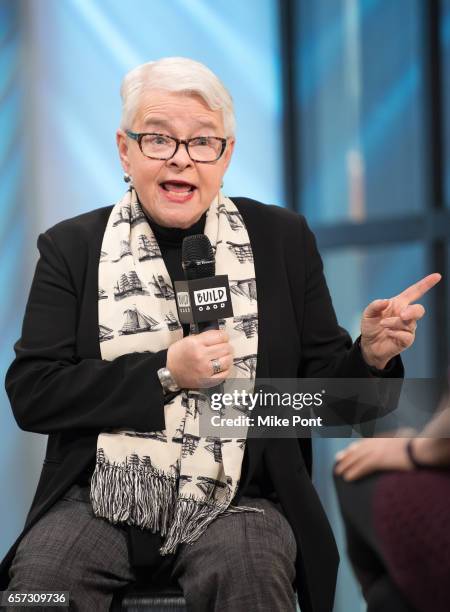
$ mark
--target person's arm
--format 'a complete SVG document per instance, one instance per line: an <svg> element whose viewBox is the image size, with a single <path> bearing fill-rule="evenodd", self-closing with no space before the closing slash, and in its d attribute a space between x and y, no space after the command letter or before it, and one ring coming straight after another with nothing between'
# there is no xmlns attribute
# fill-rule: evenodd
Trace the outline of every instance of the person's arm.
<svg viewBox="0 0 450 612"><path fill-rule="evenodd" d="M376 471L396 470L407 471L413 470L417 467L428 468L441 468L450 466L450 411L449 398L445 397L437 413L420 433L410 429L393 433L403 437L379 437L356 441L349 445L346 449L339 451L336 455L335 473L350 481L356 480ZM408 453L408 445L410 445L410 449ZM392 436L392 432L388 432Z"/></svg>
<svg viewBox="0 0 450 612"><path fill-rule="evenodd" d="M450 467L450 438L428 438L418 437L411 440L412 450L413 456L417 462L423 467Z"/></svg>
<svg viewBox="0 0 450 612"><path fill-rule="evenodd" d="M450 398L448 395L443 401L436 415L420 433L409 441L410 448L409 453L412 460L421 466L450 466Z"/></svg>
<svg viewBox="0 0 450 612"><path fill-rule="evenodd" d="M134 353L123 355L111 361L81 358L76 352L76 338L80 303L69 269L50 232L39 235L38 246L40 254L26 308L21 337L14 346L16 357L7 371L5 385L15 419L21 429L42 434L74 429L131 428L140 431L156 431L165 429L164 404L169 398L165 396L156 371L166 365L167 350L151 353Z"/></svg>

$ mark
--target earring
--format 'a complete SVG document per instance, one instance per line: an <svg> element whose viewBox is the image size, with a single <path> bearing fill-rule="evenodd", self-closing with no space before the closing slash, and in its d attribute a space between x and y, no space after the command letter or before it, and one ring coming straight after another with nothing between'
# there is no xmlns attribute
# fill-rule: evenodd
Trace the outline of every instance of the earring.
<svg viewBox="0 0 450 612"><path fill-rule="evenodd" d="M128 173L124 173L123 178L124 182L128 184L130 184L130 186L133 186L133 180L131 176Z"/></svg>
<svg viewBox="0 0 450 612"><path fill-rule="evenodd" d="M220 186L221 190L222 189L224 185L223 179Z"/></svg>

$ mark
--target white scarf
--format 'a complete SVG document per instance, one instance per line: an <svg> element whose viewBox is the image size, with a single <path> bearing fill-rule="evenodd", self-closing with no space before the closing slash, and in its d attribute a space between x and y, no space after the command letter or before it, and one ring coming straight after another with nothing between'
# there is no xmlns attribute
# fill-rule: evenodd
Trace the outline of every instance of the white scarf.
<svg viewBox="0 0 450 612"><path fill-rule="evenodd" d="M138 432L131 430L110 430L98 436L96 467L91 480L91 498L94 514L115 523L122 522L159 532L166 537L159 554L172 554L180 543L193 543L216 517L236 512L262 510L243 506L231 506L239 484L246 439L203 438L199 436L199 413L210 408L205 395L197 390L183 391L164 407L165 430L153 432ZM111 360L131 352L158 352L184 336L178 317L173 287L157 242L135 193L132 187L113 208L104 233L99 268L99 336L102 359ZM255 274L250 240L241 215L232 201L219 192L208 210L204 232L211 242L216 258L216 274L229 274L234 316L222 321L234 350L234 363L231 378L247 378L250 392L254 389L258 342L258 317Z"/></svg>

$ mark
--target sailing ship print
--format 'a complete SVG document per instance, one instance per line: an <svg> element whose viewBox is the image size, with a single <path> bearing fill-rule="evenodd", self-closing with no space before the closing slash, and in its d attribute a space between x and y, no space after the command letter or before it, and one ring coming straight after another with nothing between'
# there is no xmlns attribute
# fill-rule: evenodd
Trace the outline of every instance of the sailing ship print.
<svg viewBox="0 0 450 612"><path fill-rule="evenodd" d="M108 260L108 253L105 251L101 250L100 254L99 263L100 263L104 262Z"/></svg>
<svg viewBox="0 0 450 612"><path fill-rule="evenodd" d="M249 355L244 357L236 358L233 360L236 367L240 369L244 372L249 373L249 376L252 380L255 376L257 360L257 355Z"/></svg>
<svg viewBox="0 0 450 612"><path fill-rule="evenodd" d="M226 217L231 229L235 231L243 227L243 220L241 214L237 211L230 211L226 208L224 204L218 205L217 215L224 214Z"/></svg>
<svg viewBox="0 0 450 612"><path fill-rule="evenodd" d="M176 429L175 434L172 438L172 442L183 444L184 428L186 420L186 414L182 419L179 426Z"/></svg>
<svg viewBox="0 0 450 612"><path fill-rule="evenodd" d="M139 457L136 453L133 453L129 456L127 456L125 461L127 465L131 466L133 468L139 468L141 461Z"/></svg>
<svg viewBox="0 0 450 612"><path fill-rule="evenodd" d="M113 339L114 335L113 333L113 329L110 328L104 325L99 324L99 342L102 342Z"/></svg>
<svg viewBox="0 0 450 612"><path fill-rule="evenodd" d="M143 468L147 470L152 469L153 467L150 457L147 454L140 458L137 453L133 453L125 458L125 467L129 469L141 469ZM97 454L97 463L105 463L105 458L103 449L98 449Z"/></svg>
<svg viewBox="0 0 450 612"><path fill-rule="evenodd" d="M149 456L148 455L144 455L142 458L141 463L141 467L145 469L145 470L149 470L153 468L153 465Z"/></svg>
<svg viewBox="0 0 450 612"><path fill-rule="evenodd" d="M203 476L198 476L197 481L196 486L204 493L207 498L211 498L216 489L226 489L226 484L220 480L217 480L209 477Z"/></svg>
<svg viewBox="0 0 450 612"><path fill-rule="evenodd" d="M253 278L249 279L235 280L230 280L230 292L238 296L244 297L248 299L250 303L257 299L256 286L256 280Z"/></svg>
<svg viewBox="0 0 450 612"><path fill-rule="evenodd" d="M157 331L161 326L161 324L150 316L145 314L135 306L132 308L128 308L123 313L125 318L123 326L119 331L119 335L126 335Z"/></svg>
<svg viewBox="0 0 450 612"><path fill-rule="evenodd" d="M154 236L150 237L150 238L144 234L140 234L138 237L138 257L139 261L154 260L162 257L157 240Z"/></svg>
<svg viewBox="0 0 450 612"><path fill-rule="evenodd" d="M211 443L204 446L205 449L212 454L215 462L220 463L222 462L222 445L233 441L230 439L224 439L216 437L207 437L205 441Z"/></svg>
<svg viewBox="0 0 450 612"><path fill-rule="evenodd" d="M130 241L128 240L121 240L120 243L120 250L119 255L117 258L110 260L115 263L119 261L124 257L132 254L131 252Z"/></svg>
<svg viewBox="0 0 450 612"><path fill-rule="evenodd" d="M176 318L172 311L169 311L169 313L165 315L165 319L164 319L169 330L170 331L174 331L181 328L181 324L179 322Z"/></svg>
<svg viewBox="0 0 450 612"><path fill-rule="evenodd" d="M104 451L104 449L100 447L100 448L97 449L96 456L96 461L98 464L102 464L106 463L106 459Z"/></svg>
<svg viewBox="0 0 450 612"><path fill-rule="evenodd" d="M238 331L243 332L247 338L251 338L257 333L258 329L258 318L256 314L250 314L248 315L242 315L233 318L234 325L234 329Z"/></svg>
<svg viewBox="0 0 450 612"><path fill-rule="evenodd" d="M250 243L239 244L231 242L232 241L227 241L228 248L236 257L240 263L244 263L249 262L253 263L253 255Z"/></svg>
<svg viewBox="0 0 450 612"><path fill-rule="evenodd" d="M148 292L144 290L143 285L135 271L131 270L130 272L124 273L120 277L120 278L116 283L114 287L114 296L116 301L132 295L148 295Z"/></svg>
<svg viewBox="0 0 450 612"><path fill-rule="evenodd" d="M173 289L170 284L169 285L162 275L157 275L156 277L153 273L152 278L154 279L149 283L154 287L155 291L154 296L161 299L173 300L175 295Z"/></svg>
<svg viewBox="0 0 450 612"><path fill-rule="evenodd" d="M131 202L131 213L130 218L131 226L135 225L139 223L144 222L146 221L146 217L139 203L135 202Z"/></svg>
<svg viewBox="0 0 450 612"><path fill-rule="evenodd" d="M195 420L199 414L203 414L203 409L209 407L209 402L206 396L202 393L197 390L189 390L189 397L185 396L182 397L181 403L186 412L186 416L189 415Z"/></svg>
<svg viewBox="0 0 450 612"><path fill-rule="evenodd" d="M126 457L126 465L133 469L139 470L143 469L149 471L147 470L155 469L149 456L145 454L143 457L139 457L139 454L133 453L128 457Z"/></svg>
<svg viewBox="0 0 450 612"><path fill-rule="evenodd" d="M98 291L98 300L105 299L109 298L105 290L101 288L99 288Z"/></svg>
<svg viewBox="0 0 450 612"><path fill-rule="evenodd" d="M140 438L157 440L161 442L167 442L167 437L164 431L157 431L153 432L132 432L134 433L126 432L125 433L126 436Z"/></svg>
<svg viewBox="0 0 450 612"><path fill-rule="evenodd" d="M193 455L198 446L200 439L200 437L193 434L184 434L183 439L182 453L181 455L183 459L188 455Z"/></svg>
<svg viewBox="0 0 450 612"><path fill-rule="evenodd" d="M130 204L124 204L126 205L121 206L116 215L116 217L114 221L113 222L113 227L115 227L121 223L130 223L131 215L131 208Z"/></svg>
<svg viewBox="0 0 450 612"><path fill-rule="evenodd" d="M190 397L191 401L186 411L189 415L193 417L194 420L197 419L198 415L202 415L205 407L207 408L209 407L209 403L207 398L204 394L194 390L190 391ZM191 407L193 407L193 411L192 413Z"/></svg>
<svg viewBox="0 0 450 612"><path fill-rule="evenodd" d="M204 409L209 407L209 403L208 399L204 394L200 393L199 392L195 398L194 396L194 410L193 419L197 419L198 415L202 415L204 413Z"/></svg>

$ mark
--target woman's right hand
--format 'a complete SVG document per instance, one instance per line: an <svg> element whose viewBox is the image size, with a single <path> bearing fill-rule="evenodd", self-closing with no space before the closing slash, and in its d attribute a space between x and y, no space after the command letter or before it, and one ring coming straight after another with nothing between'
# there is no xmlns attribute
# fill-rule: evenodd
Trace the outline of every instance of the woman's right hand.
<svg viewBox="0 0 450 612"><path fill-rule="evenodd" d="M170 345L167 354L167 361L166 365L179 388L192 389L217 385L230 376L233 363L233 349L225 332L221 330L209 330L196 335L190 335ZM211 362L215 359L219 361L222 372L213 375L213 367Z"/></svg>

